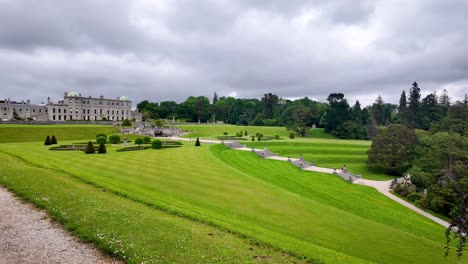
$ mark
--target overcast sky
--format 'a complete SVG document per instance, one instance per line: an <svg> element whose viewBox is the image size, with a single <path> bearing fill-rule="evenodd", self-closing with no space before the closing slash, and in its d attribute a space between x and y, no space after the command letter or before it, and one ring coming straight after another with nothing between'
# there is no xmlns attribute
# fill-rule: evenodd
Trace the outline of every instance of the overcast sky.
<svg viewBox="0 0 468 264"><path fill-rule="evenodd" d="M215 91L221 96L233 96L243 98L259 98L265 93L272 92L283 98L297 98L307 96L323 102L331 92L342 92L352 104L357 98L364 105L371 104L380 93L385 102L397 103L402 89L408 91L413 81L417 81L424 94L447 89L452 101L461 100L468 89L468 0L375 0L365 1L333 0L231 0L192 1L162 0L123 1L107 0L54 1L44 0L0 0L0 98L19 100L31 99L35 103L45 101L48 95L56 102L67 91L77 91L86 96L103 96L111 98L126 95L136 103L146 99L156 102L167 100L182 101L191 95L204 95L211 99Z"/></svg>

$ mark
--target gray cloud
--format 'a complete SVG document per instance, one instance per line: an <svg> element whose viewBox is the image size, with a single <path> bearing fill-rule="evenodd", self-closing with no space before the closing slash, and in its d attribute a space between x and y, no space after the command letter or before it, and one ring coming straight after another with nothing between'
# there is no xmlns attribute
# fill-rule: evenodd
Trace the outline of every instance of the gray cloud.
<svg viewBox="0 0 468 264"><path fill-rule="evenodd" d="M154 101L171 100L181 101L191 95L205 95L209 97L216 91L220 95L236 95L240 97L259 97L269 91L288 98L307 96L323 101L332 92L343 92L350 101L358 99L364 104L370 104L380 93L387 102L396 102L402 90L408 90L413 81L417 80L425 93L447 89L453 100L462 99L468 88L468 54L465 15L468 10L466 1L364 1L335 0L331 1L246 1L209 0L203 1L109 1L64 1L0 0L0 96L21 100L30 98L35 102L45 101L47 95L59 100L64 91L76 90L85 95L114 97L127 94L136 102L146 99Z"/></svg>

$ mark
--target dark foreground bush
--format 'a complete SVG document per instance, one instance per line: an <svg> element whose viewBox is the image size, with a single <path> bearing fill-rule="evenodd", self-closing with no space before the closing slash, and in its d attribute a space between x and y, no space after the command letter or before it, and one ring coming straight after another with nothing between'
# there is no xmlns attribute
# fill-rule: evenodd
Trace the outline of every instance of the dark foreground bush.
<svg viewBox="0 0 468 264"><path fill-rule="evenodd" d="M91 154L95 153L95 149L93 143L90 141L89 141L85 150L86 155L87 154Z"/></svg>
<svg viewBox="0 0 468 264"><path fill-rule="evenodd" d="M143 141L146 145L147 144L151 143L151 138L149 136L145 136L143 137Z"/></svg>
<svg viewBox="0 0 468 264"><path fill-rule="evenodd" d="M52 145L57 144L57 140L55 136L53 135L52 134L51 143Z"/></svg>
<svg viewBox="0 0 468 264"><path fill-rule="evenodd" d="M294 139L295 138L295 134L291 132L289 135L290 140L291 139Z"/></svg>
<svg viewBox="0 0 468 264"><path fill-rule="evenodd" d="M152 148L155 149L160 149L162 148L162 144L161 140L157 139L153 140L152 144Z"/></svg>
<svg viewBox="0 0 468 264"><path fill-rule="evenodd" d="M106 147L104 143L100 143L98 148L98 152L99 154L103 154L107 152Z"/></svg>
<svg viewBox="0 0 468 264"><path fill-rule="evenodd" d="M47 136L45 140L44 145L51 145L51 140L49 136Z"/></svg>
<svg viewBox="0 0 468 264"><path fill-rule="evenodd" d="M116 134L113 134L109 136L109 142L112 144L119 144L121 139L120 140L120 136Z"/></svg>

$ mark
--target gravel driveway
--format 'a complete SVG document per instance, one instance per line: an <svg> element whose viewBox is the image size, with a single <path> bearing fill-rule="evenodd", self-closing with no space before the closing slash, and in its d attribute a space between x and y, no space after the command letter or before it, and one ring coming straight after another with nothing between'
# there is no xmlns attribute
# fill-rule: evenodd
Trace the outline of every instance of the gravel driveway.
<svg viewBox="0 0 468 264"><path fill-rule="evenodd" d="M45 213L29 205L22 202L5 189L0 186L0 264L25 263L120 263L104 255L91 245L82 243L62 229L58 224L51 222Z"/></svg>

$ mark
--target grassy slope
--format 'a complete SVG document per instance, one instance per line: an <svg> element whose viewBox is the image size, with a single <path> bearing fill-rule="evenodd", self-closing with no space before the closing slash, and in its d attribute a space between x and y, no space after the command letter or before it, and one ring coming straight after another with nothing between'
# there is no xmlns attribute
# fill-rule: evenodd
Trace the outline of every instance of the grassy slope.
<svg viewBox="0 0 468 264"><path fill-rule="evenodd" d="M47 136L55 135L59 143L63 140L83 139L86 138L93 139L97 133L106 133L108 134L119 131L112 126L98 125L6 125L2 124L0 127L0 143L21 142L25 142L44 141Z"/></svg>
<svg viewBox="0 0 468 264"><path fill-rule="evenodd" d="M188 130L193 131L185 137L192 137L213 138L226 132L230 135L234 135L240 131L247 131L254 134L258 132L268 136L279 135L283 139L279 141L273 140L252 143L249 137L244 137L249 140L243 142L250 146L261 147L268 146L270 150L284 156L298 157L302 153L308 161L314 160L318 166L333 168L341 168L345 163L349 170L355 174L361 173L365 179L380 180L389 180L395 178L384 174L369 170L365 163L367 159L367 151L370 147L371 141L357 140L348 140L336 139L331 135L325 133L323 129L319 128L310 130L311 134L304 138L296 136L296 138L292 140L288 138L290 132L282 127L262 127L223 125L209 125L187 125L181 126L183 130Z"/></svg>
<svg viewBox="0 0 468 264"><path fill-rule="evenodd" d="M315 161L317 166L340 169L344 164L352 172L356 174L361 173L365 179L380 180L389 180L394 178L394 177L377 172L369 170L366 165L367 157L367 151L370 146L370 142L364 141L340 140L301 139L292 141L283 141L245 142L250 147L262 148L266 146L272 151L278 153L282 156L288 156L298 158L301 153L307 161Z"/></svg>
<svg viewBox="0 0 468 264"><path fill-rule="evenodd" d="M131 263L176 262L180 263L221 262L259 262L267 256L273 263L288 262L301 262L295 258L263 246L259 246L237 236L207 225L195 222L163 212L84 183L75 179L68 174L55 170L37 167L12 156L0 152L0 159L4 162L0 168L0 185L5 185L22 197L47 210L54 219L60 221L71 231L86 241L94 242L102 249L114 255Z"/></svg>
<svg viewBox="0 0 468 264"><path fill-rule="evenodd" d="M211 152L206 145L199 148L188 146L179 149L153 150L125 153L115 153L111 146L109 154L92 156L77 152L52 152L37 144L7 144L0 147L1 150L20 155L31 162L70 172L83 179L118 192L136 200L220 226L241 234L252 237L286 250L331 263L341 262L356 263L366 260L382 263L437 263L443 261L443 228L382 196L374 190L361 186L350 185L336 177L301 171L289 164L270 160L260 160L251 153L226 150L221 146L213 146Z"/></svg>

